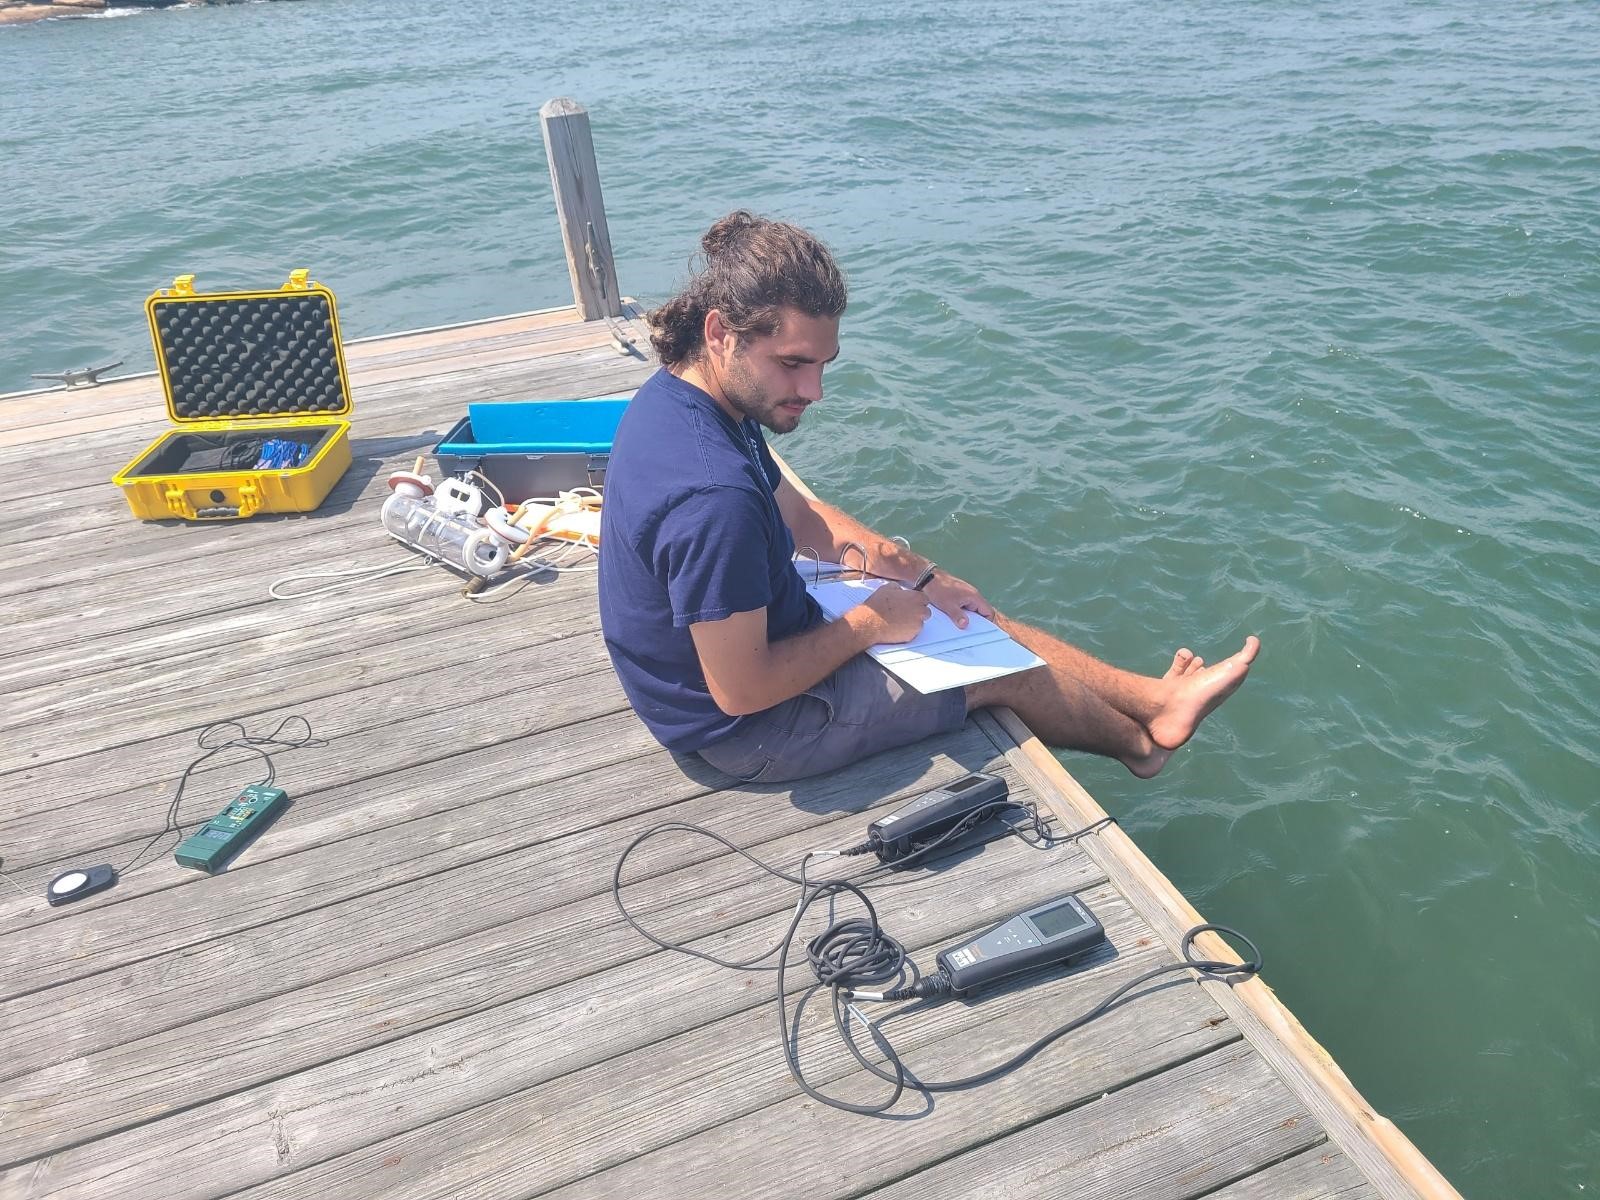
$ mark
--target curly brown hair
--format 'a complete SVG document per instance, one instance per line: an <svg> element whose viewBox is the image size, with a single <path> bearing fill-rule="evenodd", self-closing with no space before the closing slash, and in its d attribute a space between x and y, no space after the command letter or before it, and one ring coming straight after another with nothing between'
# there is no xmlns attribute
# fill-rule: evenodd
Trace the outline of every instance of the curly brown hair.
<svg viewBox="0 0 1600 1200"><path fill-rule="evenodd" d="M792 308L811 317L842 316L847 304L847 282L828 249L812 234L795 226L762 218L739 209L716 221L700 240L703 263L678 295L650 312L651 343L662 364L670 368L698 359L704 349L705 314L717 308L726 327L743 337L769 336L778 330L783 308Z"/></svg>

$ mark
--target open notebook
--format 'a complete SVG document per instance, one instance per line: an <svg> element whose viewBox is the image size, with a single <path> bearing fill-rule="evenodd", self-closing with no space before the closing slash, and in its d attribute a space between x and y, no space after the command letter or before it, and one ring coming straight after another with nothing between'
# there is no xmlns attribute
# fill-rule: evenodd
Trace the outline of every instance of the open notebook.
<svg viewBox="0 0 1600 1200"><path fill-rule="evenodd" d="M950 618L934 608L918 637L909 643L874 645L867 652L890 672L921 693L931 693L967 685L1042 665L1043 661L986 618L971 612L966 629L958 628ZM826 563L820 573L814 572L814 564L807 562L799 566L808 588L831 621L867 598L883 581L830 578Z"/></svg>

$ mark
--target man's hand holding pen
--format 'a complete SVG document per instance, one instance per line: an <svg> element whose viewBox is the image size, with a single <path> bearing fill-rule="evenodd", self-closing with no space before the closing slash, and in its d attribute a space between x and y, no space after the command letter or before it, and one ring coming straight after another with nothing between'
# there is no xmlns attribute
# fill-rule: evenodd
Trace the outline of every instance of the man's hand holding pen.
<svg viewBox="0 0 1600 1200"><path fill-rule="evenodd" d="M932 606L937 608L952 620L958 628L965 628L968 622L967 614L970 610L993 620L995 613L994 609L973 585L930 562L912 584L912 590L924 593Z"/></svg>

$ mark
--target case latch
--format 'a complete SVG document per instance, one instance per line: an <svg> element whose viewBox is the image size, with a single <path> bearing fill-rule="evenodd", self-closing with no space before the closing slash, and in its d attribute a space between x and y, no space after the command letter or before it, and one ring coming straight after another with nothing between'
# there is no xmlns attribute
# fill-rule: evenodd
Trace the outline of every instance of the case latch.
<svg viewBox="0 0 1600 1200"><path fill-rule="evenodd" d="M203 520L223 518L247 518L261 508L263 501L259 490L253 482L246 482L237 486L237 504L227 504L222 490L212 490L210 496L217 502L197 509L190 498L190 491L174 480L163 485L163 498L168 509L175 515L186 520Z"/></svg>
<svg viewBox="0 0 1600 1200"><path fill-rule="evenodd" d="M176 483L167 483L163 490L163 498L169 510L179 517L185 519L195 519L195 509L189 501L186 490Z"/></svg>
<svg viewBox="0 0 1600 1200"><path fill-rule="evenodd" d="M310 289L309 269L302 268L292 270L288 280L282 287L281 291L305 291Z"/></svg>
<svg viewBox="0 0 1600 1200"><path fill-rule="evenodd" d="M195 274L184 274L176 277L170 290L169 294L178 297L192 297L196 294L194 284Z"/></svg>

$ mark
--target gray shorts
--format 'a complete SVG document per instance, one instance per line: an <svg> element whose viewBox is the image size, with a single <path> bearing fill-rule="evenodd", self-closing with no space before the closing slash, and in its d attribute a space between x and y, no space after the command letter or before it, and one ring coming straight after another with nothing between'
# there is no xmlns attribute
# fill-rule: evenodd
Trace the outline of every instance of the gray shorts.
<svg viewBox="0 0 1600 1200"><path fill-rule="evenodd" d="M698 751L702 758L721 771L745 782L782 782L833 770L880 751L905 745L937 733L953 731L964 723L967 711L964 690L958 687L925 696L906 685L865 654L858 654L826 679L794 698L744 719L732 736Z"/></svg>

